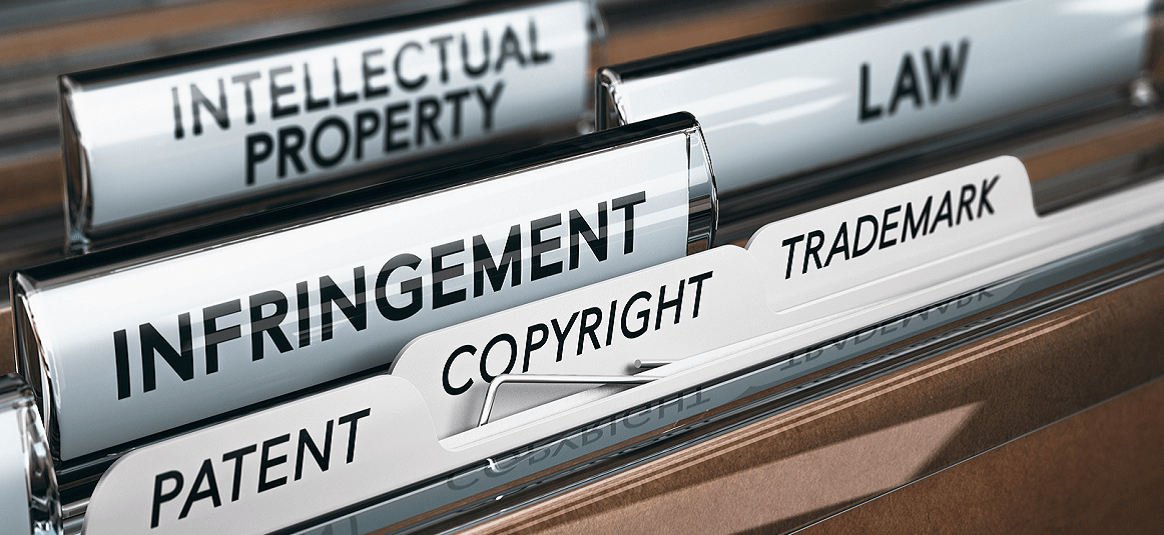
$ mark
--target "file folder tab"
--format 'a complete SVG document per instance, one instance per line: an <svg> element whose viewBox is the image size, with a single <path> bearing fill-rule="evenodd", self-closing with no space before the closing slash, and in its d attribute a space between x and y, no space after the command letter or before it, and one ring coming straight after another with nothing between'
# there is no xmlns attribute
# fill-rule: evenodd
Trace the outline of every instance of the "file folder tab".
<svg viewBox="0 0 1164 535"><path fill-rule="evenodd" d="M635 365L636 360L679 358L748 338L771 328L762 266L746 251L734 246L720 246L677 262L668 263L531 303L519 312L496 314L419 336L403 349L389 372L416 384L430 411L439 436L444 437L478 426L478 417L492 383L500 375L613 376L642 372ZM494 419L590 388L595 385L571 385L567 383L550 386L531 384L515 385L498 394Z"/></svg>
<svg viewBox="0 0 1164 535"><path fill-rule="evenodd" d="M972 258L997 238L1022 233L1036 218L1029 179L1021 160L1006 155L769 224L755 233L747 248L775 277L770 289L770 301L775 309L788 309L849 288L854 290L890 275L919 271L938 261L959 258Z"/></svg>
<svg viewBox="0 0 1164 535"><path fill-rule="evenodd" d="M92 238L139 230L143 221L166 223L177 215L222 209L288 188L343 176L354 171L441 154L454 159L450 151L516 136L535 137L553 131L571 133L587 109L588 78L597 24L590 2L566 0L537 4L520 4L484 10L478 7L357 25L61 77L61 95L69 202L70 241L81 248Z"/></svg>
<svg viewBox="0 0 1164 535"><path fill-rule="evenodd" d="M197 534L224 529L234 532L263 533L375 496L369 488L431 476L434 466L421 461L437 444L421 398L406 380L384 375L333 390L327 396L303 399L239 420L236 427L211 429L173 439L165 447L146 450L121 458L99 483L88 505L83 530L88 535L136 533Z"/></svg>
<svg viewBox="0 0 1164 535"><path fill-rule="evenodd" d="M604 68L598 74L598 123L611 126L680 110L694 113L704 127L711 153L715 156L721 194L728 194L799 173L811 172L890 149L1026 113L1051 114L1086 108L1085 102L1101 91L1123 96L1159 56L1151 51L1152 1L1100 2L1089 0L1018 0L965 3L950 7L904 10L902 17L879 17L781 33Z"/></svg>
<svg viewBox="0 0 1164 535"><path fill-rule="evenodd" d="M209 237L200 232L92 254L14 274L13 289L21 367L41 396L60 460L69 460L304 388L389 365L400 348L418 334L708 248L715 223L714 181L696 121L685 113L412 179L421 192L443 183L439 191L401 198L394 183L259 217L246 232Z"/></svg>

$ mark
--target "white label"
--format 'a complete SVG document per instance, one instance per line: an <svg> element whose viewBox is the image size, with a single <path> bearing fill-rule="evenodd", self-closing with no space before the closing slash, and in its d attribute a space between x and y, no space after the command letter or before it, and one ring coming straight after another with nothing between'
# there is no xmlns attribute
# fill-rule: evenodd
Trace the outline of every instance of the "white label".
<svg viewBox="0 0 1164 535"><path fill-rule="evenodd" d="M628 123L681 110L693 113L703 127L721 194L949 132L1101 88L1127 83L1139 74L1146 45L1149 0L1111 1L1083 0L1010 0L978 3L829 37L642 78L627 78L617 87L619 107Z"/></svg>
<svg viewBox="0 0 1164 535"><path fill-rule="evenodd" d="M641 372L632 366L635 359L654 360L676 359L764 332L773 320L765 305L761 271L745 251L730 245L692 256L417 337L401 352L390 373L410 380L421 391L441 439L476 425L489 383L499 374L629 375ZM539 386L522 384L499 396L493 419L595 386L574 387L558 385Z"/></svg>
<svg viewBox="0 0 1164 535"><path fill-rule="evenodd" d="M420 197L121 270L31 294L28 306L58 391L61 457L67 459L390 362L407 341L422 333L686 255L689 205L688 131L677 133Z"/></svg>
<svg viewBox="0 0 1164 535"><path fill-rule="evenodd" d="M588 90L589 8L585 2L569 1L507 11L393 33L369 36L124 83L83 89L70 97L89 172L93 228L177 208L196 206L329 177L356 169L448 150L486 139L576 122L584 110Z"/></svg>
<svg viewBox="0 0 1164 535"><path fill-rule="evenodd" d="M95 489L85 515L84 533L91 535L136 533L179 534L204 534L226 530L233 533L266 533L374 496L388 482L413 481L447 468L446 463L419 463L418 454L439 460L438 447L420 397L406 381L388 376L378 376L319 395L300 400L129 453L110 467Z"/></svg>
<svg viewBox="0 0 1164 535"><path fill-rule="evenodd" d="M854 301L866 301L924 285L926 280L940 281L951 278L955 272L931 269L933 265L955 258L970 258L993 241L1022 232L1036 220L1029 182L1022 162L1006 155L765 225L752 238L747 247L769 276L768 292L771 307L803 319L803 315L792 314L799 307L827 295L851 294ZM897 285L880 285L879 281L901 274L912 274Z"/></svg>

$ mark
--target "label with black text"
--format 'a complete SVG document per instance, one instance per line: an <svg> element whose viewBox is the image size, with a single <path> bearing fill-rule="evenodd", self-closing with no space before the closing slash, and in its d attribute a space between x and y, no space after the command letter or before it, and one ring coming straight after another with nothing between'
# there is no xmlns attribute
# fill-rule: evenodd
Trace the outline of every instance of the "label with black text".
<svg viewBox="0 0 1164 535"><path fill-rule="evenodd" d="M125 455L106 472L95 489L85 515L84 532L91 535L134 533L202 534L217 530L244 533L266 533L374 496L389 481L405 481L433 474L443 462L419 397L407 382L390 376L379 376L237 419L221 425L199 430ZM435 467L421 462L401 462L428 451Z"/></svg>
<svg viewBox="0 0 1164 535"><path fill-rule="evenodd" d="M632 367L635 359L668 360L711 349L764 332L773 325L760 285L764 275L746 251L734 246L720 246L704 252L422 335L405 347L391 369L391 374L410 380L424 397L440 439L476 426L489 385L501 374L601 375L628 375L647 372ZM500 393L491 414L496 419L597 385L523 385Z"/></svg>
<svg viewBox="0 0 1164 535"><path fill-rule="evenodd" d="M266 54L249 54L235 61L225 60L90 86L65 80L65 96L82 149L88 185L72 193L87 195L90 229L192 206L204 207L281 187L334 177L358 169L453 149L489 139L559 127L572 128L585 109L590 39L588 3L574 0L505 10L421 27L355 37Z"/></svg>
<svg viewBox="0 0 1164 535"><path fill-rule="evenodd" d="M687 111L699 118L714 160L720 193L740 190L779 178L810 171L1061 102L1105 89L1122 89L1141 74L1149 35L1151 0L1110 1L1078 0L1008 0L965 3L835 34L816 36L724 58L721 47L708 52L707 60L690 65L692 52L685 53L674 68L653 68L638 76L631 65L623 72L614 66L611 91L622 121L631 122L675 111Z"/></svg>
<svg viewBox="0 0 1164 535"><path fill-rule="evenodd" d="M974 255L990 243L1019 232L1036 221L1029 181L1023 163L1014 157L1002 156L778 221L759 229L747 246L771 277L770 303L774 310L784 310L794 315L797 308L840 291L854 294L854 301L875 302L877 296L889 296L932 280L935 284L958 276L956 258L967 258L961 265L974 266ZM905 273L913 273L897 286L878 282ZM931 265L944 262L951 267L931 270Z"/></svg>
<svg viewBox="0 0 1164 535"><path fill-rule="evenodd" d="M407 341L424 332L687 255L690 205L689 131L678 132L438 192L188 253L181 253L61 285L27 292L27 311L56 386L61 457L67 459L391 362Z"/></svg>

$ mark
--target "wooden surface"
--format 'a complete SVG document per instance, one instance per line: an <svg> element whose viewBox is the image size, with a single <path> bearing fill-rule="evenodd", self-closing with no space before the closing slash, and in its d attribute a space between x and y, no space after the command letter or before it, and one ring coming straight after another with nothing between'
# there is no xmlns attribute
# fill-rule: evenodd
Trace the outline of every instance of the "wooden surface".
<svg viewBox="0 0 1164 535"><path fill-rule="evenodd" d="M1091 136L1083 136L1075 140L1046 148L1023 159L1031 181L1036 182L1051 179L1062 174L1120 156L1158 147L1164 145L1164 115L1154 114L1149 116L1123 125L1118 129L1099 132Z"/></svg>
<svg viewBox="0 0 1164 535"><path fill-rule="evenodd" d="M22 214L62 208L64 200L63 177L63 166L58 151L50 151L45 153L25 157L10 161L0 162L0 223L7 218L18 217ZM62 229L64 224L62 215Z"/></svg>
<svg viewBox="0 0 1164 535"><path fill-rule="evenodd" d="M728 3L710 4L716 9L704 9L692 16L668 18L665 12L656 13L659 23L652 23L650 17L636 20L610 20L607 24L609 30L606 47L606 64L612 65L749 36L857 14L871 9L871 3L859 0L816 0L812 2L786 1L752 2L735 5Z"/></svg>
<svg viewBox="0 0 1164 535"><path fill-rule="evenodd" d="M972 459L856 507L808 528L805 535L856 533L1159 533L1164 524L1164 424L1164 380L1158 379L1149 384Z"/></svg>
<svg viewBox="0 0 1164 535"><path fill-rule="evenodd" d="M161 7L43 27L0 33L0 63L30 62L47 60L53 57L86 53L158 39L174 39L182 36L220 29L224 26L238 26L294 16L313 15L325 15L328 11L372 3L377 0L250 0L242 1L218 0Z"/></svg>
<svg viewBox="0 0 1164 535"><path fill-rule="evenodd" d="M767 532L793 529L883 494L909 482L1136 387L1164 374L1164 330L1158 329L1164 314L1164 276L1156 276L900 371L614 475L475 527L473 533L565 533L588 532L652 533L664 524L673 533ZM1030 514L1050 523L1060 511L1027 508ZM1153 481L1164 464L1145 466L1145 485ZM933 498L947 507L957 507L957 496ZM1079 492L1063 484L1058 492ZM1157 411L1143 416L1159 419ZM1077 513L1104 514L1103 510Z"/></svg>

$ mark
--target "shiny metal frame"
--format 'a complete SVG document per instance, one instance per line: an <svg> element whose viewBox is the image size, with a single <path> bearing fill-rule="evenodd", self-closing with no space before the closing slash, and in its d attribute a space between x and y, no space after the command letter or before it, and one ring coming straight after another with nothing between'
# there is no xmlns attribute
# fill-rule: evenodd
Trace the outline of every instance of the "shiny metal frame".
<svg viewBox="0 0 1164 535"><path fill-rule="evenodd" d="M505 384L560 384L567 385L582 384L605 385L636 385L650 382L659 378L648 376L618 376L582 375L519 374L503 374L498 376L489 384L477 425L482 426L488 423L498 390Z"/></svg>

